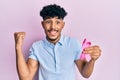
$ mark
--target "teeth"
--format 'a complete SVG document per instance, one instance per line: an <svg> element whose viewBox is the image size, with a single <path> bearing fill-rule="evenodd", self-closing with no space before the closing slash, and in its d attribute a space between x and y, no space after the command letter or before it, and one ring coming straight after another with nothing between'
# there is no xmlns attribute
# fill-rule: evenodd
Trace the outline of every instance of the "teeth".
<svg viewBox="0 0 120 80"><path fill-rule="evenodd" d="M51 31L50 33L53 35L57 34L56 33L56 31Z"/></svg>

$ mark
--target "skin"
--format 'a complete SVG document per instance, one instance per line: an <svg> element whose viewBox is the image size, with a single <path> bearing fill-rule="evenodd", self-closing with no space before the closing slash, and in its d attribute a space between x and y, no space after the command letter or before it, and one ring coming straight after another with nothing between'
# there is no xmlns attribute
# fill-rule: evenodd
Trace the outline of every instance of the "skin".
<svg viewBox="0 0 120 80"><path fill-rule="evenodd" d="M17 69L20 80L32 80L39 66L38 60L37 62L36 60L29 58L26 63L26 61L25 60L23 54L22 48L25 36L26 33L24 32L16 32L14 33L15 43L16 57L16 61ZM58 19L58 17L52 17L54 18L49 18L42 21L41 23L45 32L47 40L52 43L55 44L59 41L61 34L61 32L64 27L65 23L62 19ZM84 48L84 53L89 54L90 54L91 58L92 59L88 62L85 60L82 61L80 60L75 61L76 64L78 69L82 76L86 78L90 77L91 73L92 74L94 66L96 60L100 57L101 53L100 47L96 45L89 47L85 49Z"/></svg>
<svg viewBox="0 0 120 80"><path fill-rule="evenodd" d="M57 42L58 42L58 41L60 38L62 29L63 29L65 23L64 23L62 19L59 19L56 17L52 18L45 19L45 20L41 22L44 30L45 31L47 40L54 44Z"/></svg>
<svg viewBox="0 0 120 80"><path fill-rule="evenodd" d="M14 35L15 39L15 43L16 57L16 64L19 77L20 80L32 80L38 68L38 62L33 59L29 58L27 61L27 63L24 58L22 49L23 41L25 36L25 32L15 32Z"/></svg>

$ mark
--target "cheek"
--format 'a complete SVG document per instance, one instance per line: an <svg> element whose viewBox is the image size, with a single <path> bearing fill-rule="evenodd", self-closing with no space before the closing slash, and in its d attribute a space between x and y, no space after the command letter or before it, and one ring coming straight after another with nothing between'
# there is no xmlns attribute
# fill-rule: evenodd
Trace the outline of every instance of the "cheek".
<svg viewBox="0 0 120 80"><path fill-rule="evenodd" d="M49 26L44 26L44 30L47 31L49 28Z"/></svg>
<svg viewBox="0 0 120 80"><path fill-rule="evenodd" d="M43 27L44 29L48 29L50 26L50 24L43 24Z"/></svg>
<svg viewBox="0 0 120 80"><path fill-rule="evenodd" d="M47 34L48 29L45 27L44 28L44 32Z"/></svg>
<svg viewBox="0 0 120 80"><path fill-rule="evenodd" d="M63 28L63 27L62 25L59 29L61 32Z"/></svg>

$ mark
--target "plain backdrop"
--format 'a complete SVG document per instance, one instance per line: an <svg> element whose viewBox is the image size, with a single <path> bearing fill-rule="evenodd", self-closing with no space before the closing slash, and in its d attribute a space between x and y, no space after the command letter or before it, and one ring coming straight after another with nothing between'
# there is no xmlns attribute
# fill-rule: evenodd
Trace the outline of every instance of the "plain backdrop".
<svg viewBox="0 0 120 80"><path fill-rule="evenodd" d="M45 37L45 35L41 25L41 21L42 19L39 15L39 13L43 6L50 4L58 4L64 7L68 13L64 20L66 23L63 31L62 34L76 38L82 43L82 42L84 38L88 38L92 43L92 45L98 45L100 46L102 50L102 54L100 58L97 61L95 65L94 71L90 78L86 79L81 76L77 70L76 73L76 80L120 80L120 45L120 28L119 30L120 24L120 1L118 0L0 0L0 80L19 80L18 77L16 69L16 58L14 45L14 35L13 37L14 32L22 31L26 32L26 36L25 38L23 50L25 58L26 60L29 54L29 48L31 47L32 43ZM37 80L37 76L36 75L35 80Z"/></svg>

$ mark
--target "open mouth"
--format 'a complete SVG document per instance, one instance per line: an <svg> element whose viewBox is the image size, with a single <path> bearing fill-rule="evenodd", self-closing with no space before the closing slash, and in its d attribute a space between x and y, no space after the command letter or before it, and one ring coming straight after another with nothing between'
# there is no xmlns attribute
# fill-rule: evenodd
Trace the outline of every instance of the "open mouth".
<svg viewBox="0 0 120 80"><path fill-rule="evenodd" d="M59 30L48 30L49 33L54 36L54 34L55 36L58 31Z"/></svg>

